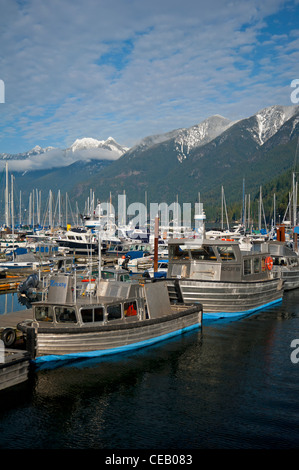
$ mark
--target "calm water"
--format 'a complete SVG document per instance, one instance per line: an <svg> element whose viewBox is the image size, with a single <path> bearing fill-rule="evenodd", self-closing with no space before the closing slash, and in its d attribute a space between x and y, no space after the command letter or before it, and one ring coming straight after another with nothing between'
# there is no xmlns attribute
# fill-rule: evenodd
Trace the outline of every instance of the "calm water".
<svg viewBox="0 0 299 470"><path fill-rule="evenodd" d="M11 291L6 293L0 294L0 315L4 315L14 311L19 311L27 308L24 299L20 298L18 292L11 292Z"/></svg>
<svg viewBox="0 0 299 470"><path fill-rule="evenodd" d="M168 342L114 359L81 362L50 370L35 371L31 381L16 390L0 394L0 448L5 449L168 449L268 449L299 448L299 365L291 362L291 341L299 336L299 290L286 294L282 304L242 319L224 323L220 322L206 323L202 329Z"/></svg>

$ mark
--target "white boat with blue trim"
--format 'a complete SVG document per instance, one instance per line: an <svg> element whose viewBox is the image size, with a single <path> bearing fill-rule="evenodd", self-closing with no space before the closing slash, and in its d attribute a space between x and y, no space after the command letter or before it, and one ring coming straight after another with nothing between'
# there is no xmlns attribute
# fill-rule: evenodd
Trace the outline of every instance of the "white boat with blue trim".
<svg viewBox="0 0 299 470"><path fill-rule="evenodd" d="M168 241L169 253L168 270L167 275L169 294L172 301L180 301L186 304L199 302L203 305L204 318L216 318L237 317L251 313L281 301L283 296L283 283L279 272L272 270L273 260L268 252L247 252L241 251L238 241L229 240L193 239L174 239Z"/></svg>
<svg viewBox="0 0 299 470"><path fill-rule="evenodd" d="M77 282L73 276L61 275L55 275L51 281L47 301L33 303L33 319L18 324L18 330L23 333L27 349L37 365L44 364L50 361L66 360L87 357L94 357L110 355L146 347L202 326L202 306L198 304L191 306L173 306L170 302L166 282L140 284L134 281L127 282L103 279L98 280L95 293L88 296L77 296L75 287Z"/></svg>

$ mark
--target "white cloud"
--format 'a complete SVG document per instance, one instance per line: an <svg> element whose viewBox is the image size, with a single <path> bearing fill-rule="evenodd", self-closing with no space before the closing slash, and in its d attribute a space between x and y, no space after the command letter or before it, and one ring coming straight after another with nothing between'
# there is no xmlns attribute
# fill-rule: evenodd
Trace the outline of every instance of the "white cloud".
<svg viewBox="0 0 299 470"><path fill-rule="evenodd" d="M36 145L66 148L78 137L92 136L99 139L111 134L120 144L129 146L147 135L166 132L175 128L191 126L211 115L218 113L233 119L245 117L270 104L290 104L285 84L296 76L298 57L295 26L288 31L274 31L272 35L267 28L267 16L277 13L286 2L279 0L265 0L235 1L211 0L207 2L195 0L154 0L148 3L137 0L87 0L83 3L78 0L52 0L48 3L37 0L0 0L0 41L1 45L0 78L5 81L6 103L0 105L0 152L12 151L21 152Z"/></svg>
<svg viewBox="0 0 299 470"><path fill-rule="evenodd" d="M119 153L103 149L93 149L79 150L75 152L68 150L66 151L58 149L54 149L37 155L31 155L29 158L20 160L8 160L9 168L10 171L22 171L39 170L55 168L68 166L77 161L104 160L115 160L119 158ZM0 167L4 168L7 160L2 160L0 163Z"/></svg>

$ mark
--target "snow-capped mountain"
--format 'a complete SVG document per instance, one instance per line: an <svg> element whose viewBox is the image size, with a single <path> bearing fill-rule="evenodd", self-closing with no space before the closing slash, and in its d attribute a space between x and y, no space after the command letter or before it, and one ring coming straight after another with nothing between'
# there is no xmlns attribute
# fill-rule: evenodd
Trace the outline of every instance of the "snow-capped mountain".
<svg viewBox="0 0 299 470"><path fill-rule="evenodd" d="M68 150L72 151L74 153L78 151L86 150L103 149L111 151L120 156L129 149L120 145L111 137L106 140L99 140L92 138L88 138L76 139L74 143L70 147Z"/></svg>
<svg viewBox="0 0 299 470"><path fill-rule="evenodd" d="M178 134L175 139L175 145L177 152L177 157L180 162L185 158L187 158L188 155L193 148L202 146L208 143L217 137L234 124L234 122L219 115L215 115L206 119L199 124L192 127L188 129L182 129Z"/></svg>
<svg viewBox="0 0 299 470"><path fill-rule="evenodd" d="M148 201L165 201L170 204L179 197L181 202L191 202L198 199L198 193L208 207L217 205L221 186L225 187L227 203L237 201L242 197L243 179L246 178L246 191L253 196L258 193L260 185L270 184L276 178L280 178L288 169L293 168L297 150L299 134L299 105L295 106L272 106L261 110L249 117L234 122L218 115L214 115L191 127L174 130L163 134L146 137L129 150L116 143L114 139L100 140L93 138L76 139L70 147L63 150L50 147L44 149L37 146L27 153L15 155L0 154L0 164L9 159L9 170L20 172L16 177L16 183L24 192L25 199L33 187L45 191L63 189L75 200L86 201L90 193L90 188L96 188L95 197L103 200L125 192L129 202L144 201L145 192Z"/></svg>
<svg viewBox="0 0 299 470"><path fill-rule="evenodd" d="M88 138L76 139L74 143L67 149L61 149L49 146L50 147L43 148L37 145L32 149L26 152L17 154L10 154L4 153L0 154L0 163L9 160L9 166L12 171L24 171L46 169L62 167L68 166L77 161L102 160L116 160L129 149L118 144L111 136L106 140L99 140L92 138Z"/></svg>
<svg viewBox="0 0 299 470"><path fill-rule="evenodd" d="M200 123L189 128L181 128L162 134L154 135L145 137L136 145L129 150L128 155L143 152L152 147L174 139L177 152L177 156L180 162L185 158L186 158L191 149L205 144L209 142L219 135L235 123L226 118L219 115L215 115L206 119Z"/></svg>
<svg viewBox="0 0 299 470"><path fill-rule="evenodd" d="M255 114L256 122L256 126L252 128L252 133L253 137L259 145L262 145L276 133L282 126L282 125L298 112L298 106L271 106L262 110Z"/></svg>
<svg viewBox="0 0 299 470"><path fill-rule="evenodd" d="M251 117L235 121L232 121L220 115L216 115L209 117L198 124L188 128L183 128L159 135L154 135L146 137L128 151L127 155L129 159L139 156L150 149L162 144L169 142L174 149L178 160L181 163L190 156L191 152L198 148L203 147L218 137L221 138L220 143L229 137L228 131L236 125L237 126L250 134L257 148L261 146L271 138L284 124L287 121L298 112L298 106L282 106L274 105L261 110ZM220 142L215 142L215 146Z"/></svg>
<svg viewBox="0 0 299 470"><path fill-rule="evenodd" d="M89 181L90 186L97 184L100 199L107 197L107 191L117 194L126 191L127 197L134 201L142 200L146 190L148 200L156 201L157 197L170 203L179 195L180 199L186 201L196 200L199 191L202 197L214 204L214 198L219 197L221 184L230 189L226 199L232 199L242 187L242 181L246 176L246 186L249 191L257 191L260 185L269 182L285 171L293 164L299 131L299 106L272 106L261 110L249 117L234 122L217 115L211 117L188 129L182 129L158 136L148 137L132 148L120 159L106 168ZM109 189L106 183L109 179Z"/></svg>

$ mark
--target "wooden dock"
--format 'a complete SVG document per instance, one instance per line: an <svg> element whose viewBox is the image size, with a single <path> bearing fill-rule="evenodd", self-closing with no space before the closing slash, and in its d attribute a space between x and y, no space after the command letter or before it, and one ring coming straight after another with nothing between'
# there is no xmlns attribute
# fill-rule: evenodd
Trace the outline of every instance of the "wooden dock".
<svg viewBox="0 0 299 470"><path fill-rule="evenodd" d="M18 285L26 279L26 277L22 276L7 276L3 278L0 278L0 291L5 291L17 289Z"/></svg>
<svg viewBox="0 0 299 470"><path fill-rule="evenodd" d="M32 319L33 317L33 313L32 309L25 309L27 310L16 311L18 312L13 312L5 314L0 314L0 331L5 328L9 327L10 328L16 328L16 327L18 323L27 319Z"/></svg>

